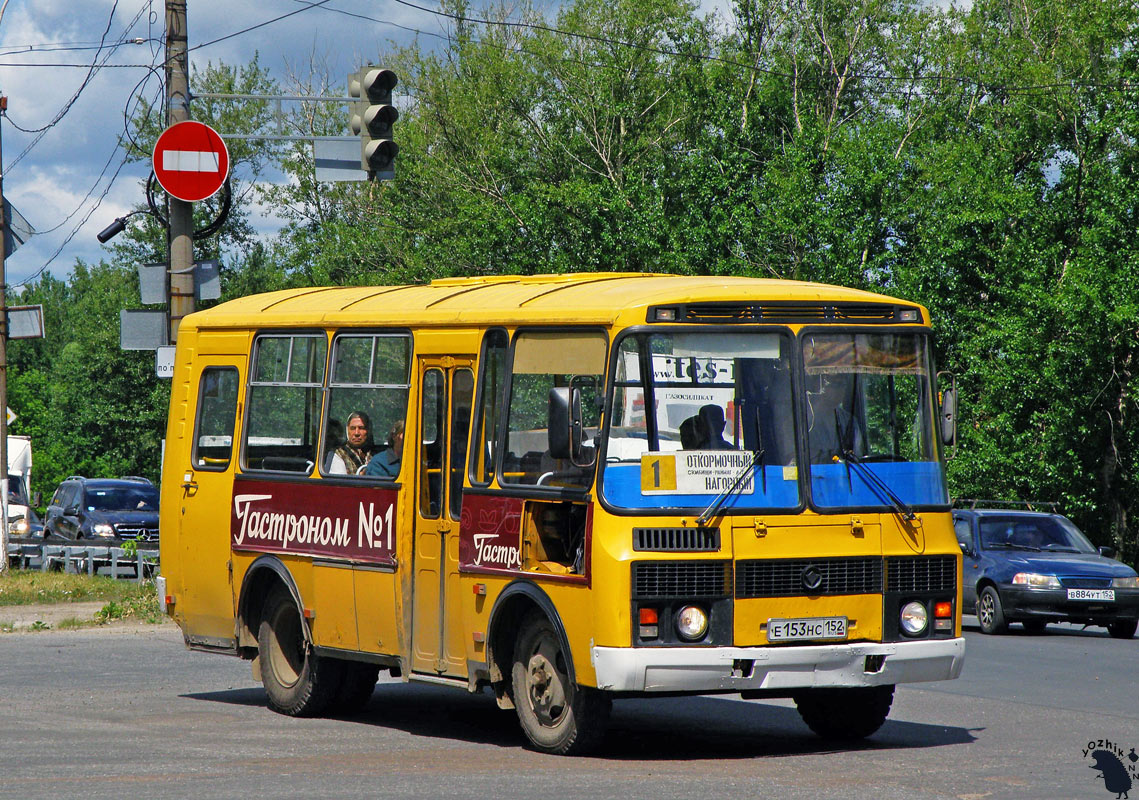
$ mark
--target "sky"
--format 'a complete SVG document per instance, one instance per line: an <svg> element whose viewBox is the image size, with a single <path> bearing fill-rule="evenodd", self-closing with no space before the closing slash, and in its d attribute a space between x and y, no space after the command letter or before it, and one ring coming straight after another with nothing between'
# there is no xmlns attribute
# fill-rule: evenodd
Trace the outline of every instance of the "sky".
<svg viewBox="0 0 1139 800"><path fill-rule="evenodd" d="M118 141L125 128L125 112L140 91L151 100L160 99L165 13L163 0L0 0L0 93L8 98L7 116L0 120L4 197L38 233L6 259L6 281L14 292L44 271L65 279L78 258L91 264L110 257L96 239L96 233L146 199L142 185L149 173L148 163L126 163ZM406 44L420 30L424 44L445 30L445 18L390 0L322 0L241 0L186 0L191 63L201 69L208 63L246 64L255 55L276 78L284 80L291 67L307 75L310 58L326 62L330 75L346 74L367 63L381 63L393 40ZM260 233L270 236L280 223L272 218L260 219ZM423 8L439 8L434 0L416 0Z"/></svg>

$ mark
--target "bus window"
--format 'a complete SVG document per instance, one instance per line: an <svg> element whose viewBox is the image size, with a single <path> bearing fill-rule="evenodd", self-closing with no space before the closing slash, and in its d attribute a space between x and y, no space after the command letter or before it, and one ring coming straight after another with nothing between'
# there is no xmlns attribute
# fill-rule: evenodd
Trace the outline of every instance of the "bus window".
<svg viewBox="0 0 1139 800"><path fill-rule="evenodd" d="M949 502L943 472L938 462L935 443L928 343L924 336L908 333L815 332L804 335L802 349L806 396L807 439L811 468L812 499L818 508L863 507L884 503L880 484L887 483L893 488L893 502L943 505ZM855 463L856 479L850 480L850 464Z"/></svg>
<svg viewBox="0 0 1139 800"><path fill-rule="evenodd" d="M572 386L581 389L583 421L583 442L591 443L598 432L600 417L598 398L602 391L607 345L605 334L599 331L522 331L516 337L512 362L508 419L501 482L515 484L565 486L587 486L592 475L592 468L581 469L568 462L552 458L548 451L548 409L550 388Z"/></svg>
<svg viewBox="0 0 1139 800"><path fill-rule="evenodd" d="M624 508L705 508L742 474L730 503L736 508L795 508L800 502L796 456L796 438L790 337L769 330L741 333L667 332L627 335L619 343L603 485L607 500ZM678 469L677 478L662 480L655 464L662 460ZM642 462L653 473L647 483L642 477Z"/></svg>
<svg viewBox="0 0 1139 800"><path fill-rule="evenodd" d="M327 343L323 334L274 335L261 336L255 341L254 362L248 390L248 405L243 454L244 469L311 473L317 456L317 438Z"/></svg>
<svg viewBox="0 0 1139 800"><path fill-rule="evenodd" d="M473 395L474 381L472 371L465 369L458 369L453 373L451 409L449 472L449 508L451 518L458 521L461 517L461 509L463 478L463 469L466 458Z"/></svg>
<svg viewBox="0 0 1139 800"><path fill-rule="evenodd" d="M430 369L423 376L419 466L421 471L420 490L420 513L425 518L438 518L440 514L443 487L442 470L442 450L446 408L445 381L443 372L438 369Z"/></svg>
<svg viewBox="0 0 1139 800"><path fill-rule="evenodd" d="M197 410L197 423L194 444L193 464L200 469L223 471L228 468L231 458L238 390L238 371L232 367L210 367L202 371Z"/></svg>
<svg viewBox="0 0 1139 800"><path fill-rule="evenodd" d="M411 338L406 334L365 334L347 333L334 338L322 464L323 472L345 474L347 462L357 465L351 472L368 478L395 479L402 454L394 451L402 446L401 432L406 418L410 386L410 362ZM361 415L368 429L364 445L353 454L336 451L346 445L346 429L354 415ZM367 462L374 455L381 459L370 471Z"/></svg>
<svg viewBox="0 0 1139 800"><path fill-rule="evenodd" d="M497 435L502 386L505 380L506 358L509 338L503 329L493 329L487 333L484 340L482 360L482 377L477 413L474 421L475 429L471 468L471 482L475 485L488 485L493 477L495 446Z"/></svg>

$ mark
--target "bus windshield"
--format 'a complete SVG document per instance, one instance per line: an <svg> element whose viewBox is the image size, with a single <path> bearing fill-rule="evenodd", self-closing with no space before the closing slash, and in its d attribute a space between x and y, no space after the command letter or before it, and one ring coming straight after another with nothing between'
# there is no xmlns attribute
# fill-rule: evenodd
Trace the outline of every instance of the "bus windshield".
<svg viewBox="0 0 1139 800"><path fill-rule="evenodd" d="M603 478L603 494L612 505L628 508L706 508L721 493L729 494L725 507L760 509L795 509L800 504L795 457L795 416L793 412L791 338L785 334L759 331L746 333L658 332L629 335L619 342Z"/></svg>
<svg viewBox="0 0 1139 800"><path fill-rule="evenodd" d="M804 392L812 501L819 508L836 508L946 504L948 500L944 474L937 460L933 430L933 404L926 336L904 333L876 333L828 332L803 335L802 356L806 383Z"/></svg>
<svg viewBox="0 0 1139 800"><path fill-rule="evenodd" d="M797 509L802 503L799 465L807 464L812 505L819 509L890 508L908 513L910 506L946 505L948 496L934 441L933 404L926 336L907 333L813 332L801 336L801 358L805 385L795 390L792 335L765 331L743 333L655 332L627 335L618 346L602 482L603 497L615 507L640 508L755 510ZM806 455L798 454L797 425L805 422Z"/></svg>

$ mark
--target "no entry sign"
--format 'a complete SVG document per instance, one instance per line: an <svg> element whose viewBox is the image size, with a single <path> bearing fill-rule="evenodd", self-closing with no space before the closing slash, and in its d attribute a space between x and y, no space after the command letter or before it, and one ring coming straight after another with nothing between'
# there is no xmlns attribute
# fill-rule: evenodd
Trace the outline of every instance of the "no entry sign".
<svg viewBox="0 0 1139 800"><path fill-rule="evenodd" d="M155 145L153 156L153 168L158 181L165 191L173 197L188 202L195 202L211 197L223 186L229 171L229 157L225 143L217 132L205 124L194 121L183 121L170 126L160 136Z"/></svg>

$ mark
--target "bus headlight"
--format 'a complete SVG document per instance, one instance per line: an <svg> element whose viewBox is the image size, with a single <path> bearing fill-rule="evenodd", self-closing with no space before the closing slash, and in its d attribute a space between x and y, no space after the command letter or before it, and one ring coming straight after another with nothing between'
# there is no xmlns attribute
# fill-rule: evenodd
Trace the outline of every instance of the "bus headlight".
<svg viewBox="0 0 1139 800"><path fill-rule="evenodd" d="M928 612L924 604L916 601L911 601L902 608L900 616L900 626L905 633L911 636L917 636L924 632L928 625Z"/></svg>
<svg viewBox="0 0 1139 800"><path fill-rule="evenodd" d="M701 639L708 630L708 615L701 607L689 605L680 609L676 616L676 629L679 636L683 639L689 641L695 641Z"/></svg>

